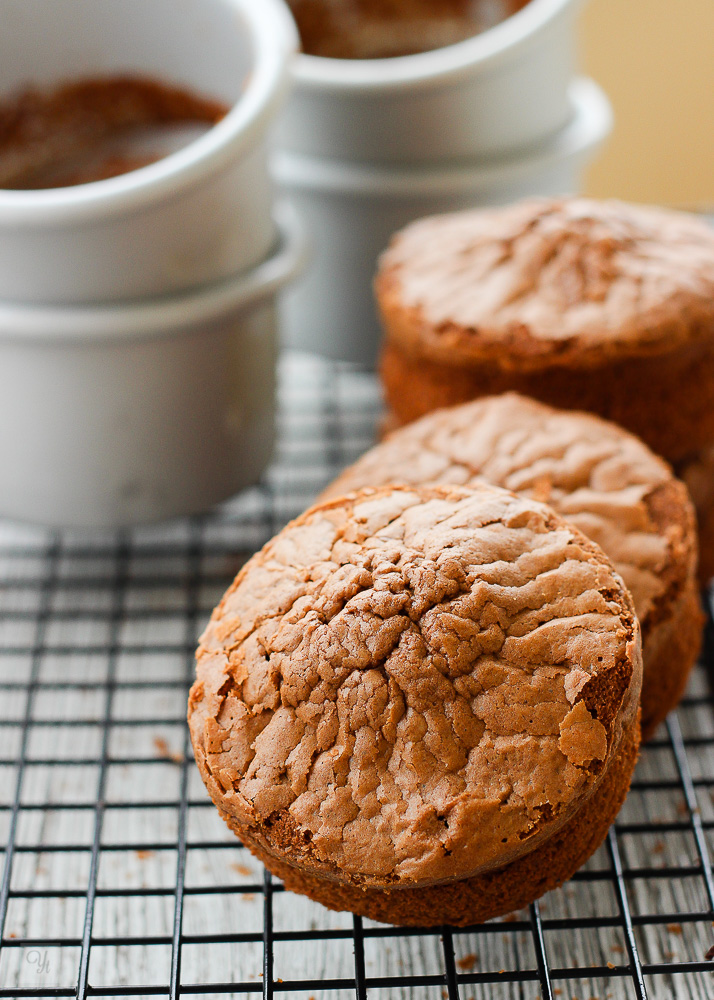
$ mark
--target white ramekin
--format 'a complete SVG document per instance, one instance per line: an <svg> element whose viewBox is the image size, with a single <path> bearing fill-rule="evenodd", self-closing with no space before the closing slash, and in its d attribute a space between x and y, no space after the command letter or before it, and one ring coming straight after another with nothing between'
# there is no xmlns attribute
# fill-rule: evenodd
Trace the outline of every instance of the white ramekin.
<svg viewBox="0 0 714 1000"><path fill-rule="evenodd" d="M484 33L454 45L406 57L374 60L349 60L300 55L295 63L293 93L280 121L277 140L279 148L298 154L375 163L395 162L414 163L450 158L503 155L554 133L564 127L572 111L567 92L574 70L576 47L574 21L580 0L531 0L521 11Z"/></svg>
<svg viewBox="0 0 714 1000"><path fill-rule="evenodd" d="M59 527L117 527L202 511L258 480L272 453L275 411L275 364L277 351L276 294L302 267L305 251L302 229L290 210L279 215L280 245L274 255L249 273L200 291L143 304L88 307L0 306L0 517Z"/></svg>
<svg viewBox="0 0 714 1000"><path fill-rule="evenodd" d="M532 148L526 156L483 164L425 168L379 168L279 153L272 163L278 186L290 198L312 235L316 254L307 273L286 296L282 332L287 346L373 367L381 336L371 287L377 259L393 233L415 218L466 208L506 203L531 194L553 195L578 191L585 164L610 131L612 123L610 104L601 89L589 79L579 79L569 88L574 109L570 124L549 142Z"/></svg>
<svg viewBox="0 0 714 1000"><path fill-rule="evenodd" d="M114 301L171 293L225 278L254 266L270 252L277 238L272 216L273 195L267 169L266 137L288 94L292 56L298 43L294 22L280 0L0 0L0 98L31 84L44 87L88 77L129 73L156 78L223 101L232 108L222 121L193 143L143 169L101 182L44 191L0 191L0 299L50 304Z"/></svg>

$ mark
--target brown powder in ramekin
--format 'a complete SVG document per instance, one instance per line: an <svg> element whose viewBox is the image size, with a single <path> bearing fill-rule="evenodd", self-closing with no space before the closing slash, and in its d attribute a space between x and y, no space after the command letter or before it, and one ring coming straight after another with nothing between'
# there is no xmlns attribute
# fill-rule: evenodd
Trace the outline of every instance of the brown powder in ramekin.
<svg viewBox="0 0 714 1000"><path fill-rule="evenodd" d="M69 186L119 175L154 162L218 122L229 109L222 103L155 80L129 76L94 78L64 83L49 91L29 88L0 103L0 187L12 189L37 189Z"/></svg>
<svg viewBox="0 0 714 1000"><path fill-rule="evenodd" d="M494 26L525 6L528 0L288 0L300 31L304 51L309 54L324 57L349 59L398 57L439 48L462 41Z"/></svg>

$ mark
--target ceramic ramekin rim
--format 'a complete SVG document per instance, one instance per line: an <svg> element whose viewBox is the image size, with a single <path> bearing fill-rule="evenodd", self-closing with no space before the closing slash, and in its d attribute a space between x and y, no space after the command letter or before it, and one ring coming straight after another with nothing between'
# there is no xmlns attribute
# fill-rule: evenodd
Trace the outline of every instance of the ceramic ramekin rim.
<svg viewBox="0 0 714 1000"><path fill-rule="evenodd" d="M0 342L10 340L36 343L81 342L99 343L111 340L142 339L181 335L200 324L209 324L230 313L238 313L262 303L278 292L302 272L307 261L309 244L304 228L293 208L285 201L275 207L275 220L279 235L278 247L270 257L249 271L191 292L151 300L117 304L78 306L42 306L0 302Z"/></svg>
<svg viewBox="0 0 714 1000"><path fill-rule="evenodd" d="M221 0L236 9L251 32L255 54L255 66L249 77L244 92L222 121L185 147L141 169L109 179L72 187L31 191L0 190L0 227L49 227L108 217L120 213L129 213L167 197L172 197L189 187L226 169L241 151L250 147L262 136L286 99L291 85L291 65L299 44L295 22L282 0Z"/></svg>
<svg viewBox="0 0 714 1000"><path fill-rule="evenodd" d="M285 151L276 152L273 156L273 172L278 182L287 188L360 197L386 198L410 196L492 186L497 181L504 181L586 153L605 139L612 127L613 118L610 102L601 87L590 78L574 79L569 89L573 112L569 123L554 136L506 158L438 164L398 165L376 165L338 161Z"/></svg>
<svg viewBox="0 0 714 1000"><path fill-rule="evenodd" d="M572 7L577 7L583 0L531 0L522 9L487 31L453 45L408 56L380 59L336 59L300 54L295 62L294 77L300 89L327 91L390 91L430 87L458 77L492 69L502 59L516 56L524 46L531 44L552 21Z"/></svg>

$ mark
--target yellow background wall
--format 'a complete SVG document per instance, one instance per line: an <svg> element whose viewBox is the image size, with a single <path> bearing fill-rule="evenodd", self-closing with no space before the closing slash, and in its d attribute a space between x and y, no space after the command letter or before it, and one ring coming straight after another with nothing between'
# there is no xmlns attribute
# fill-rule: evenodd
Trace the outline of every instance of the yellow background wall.
<svg viewBox="0 0 714 1000"><path fill-rule="evenodd" d="M581 16L581 51L583 68L603 86L615 107L615 132L589 172L587 188L590 194L695 208L714 208L714 0L589 0Z"/></svg>

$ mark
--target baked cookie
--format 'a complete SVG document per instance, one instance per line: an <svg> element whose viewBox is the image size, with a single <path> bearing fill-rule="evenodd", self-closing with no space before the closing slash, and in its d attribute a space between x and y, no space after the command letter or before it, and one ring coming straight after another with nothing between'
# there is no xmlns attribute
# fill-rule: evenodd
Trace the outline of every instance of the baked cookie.
<svg viewBox="0 0 714 1000"><path fill-rule="evenodd" d="M324 496L335 497L360 488L397 482L412 485L450 483L471 485L486 481L545 502L598 544L610 558L631 592L642 630L644 673L642 697L642 734L648 739L681 697L701 646L702 618L697 579L697 536L694 512L686 487L675 478L670 468L638 439L614 425L586 413L557 410L513 393L437 411L398 431L363 456L330 486Z"/></svg>
<svg viewBox="0 0 714 1000"><path fill-rule="evenodd" d="M464 212L418 221L399 233L382 259L375 285L386 333L381 368L388 406L401 424L434 409L513 389L556 406L590 411L620 423L673 463L714 443L714 229L686 214L610 201L567 199L530 199L505 208Z"/></svg>
<svg viewBox="0 0 714 1000"><path fill-rule="evenodd" d="M312 508L290 524L245 565L215 611L197 653L197 677L189 699L189 721L196 760L211 796L231 829L288 887L330 906L398 924L463 926L520 908L570 877L600 844L626 795L639 744L638 707L642 668L639 629L628 591L600 549L546 506L499 488L431 487L370 490Z"/></svg>

